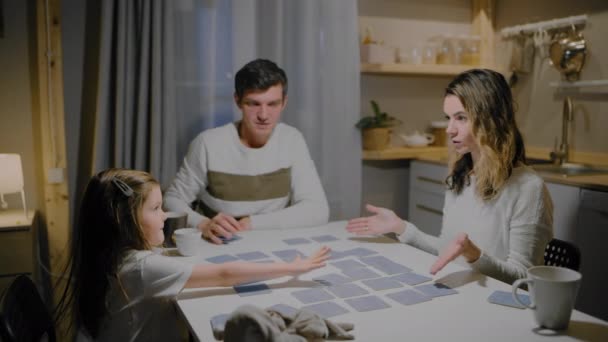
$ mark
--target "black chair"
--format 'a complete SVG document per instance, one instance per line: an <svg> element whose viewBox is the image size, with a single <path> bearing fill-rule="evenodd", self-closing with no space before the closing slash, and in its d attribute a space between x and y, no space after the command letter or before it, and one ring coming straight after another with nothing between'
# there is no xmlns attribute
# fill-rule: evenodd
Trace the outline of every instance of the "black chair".
<svg viewBox="0 0 608 342"><path fill-rule="evenodd" d="M545 249L544 256L545 265L563 267L578 271L580 266L581 254L579 248L573 244L559 239L552 239L547 245Z"/></svg>
<svg viewBox="0 0 608 342"><path fill-rule="evenodd" d="M53 320L38 291L35 285L30 278L24 275L19 275L5 291L2 299L0 317L0 336L4 342L22 341L26 342L33 341L39 342L45 334L48 342L56 342L56 335Z"/></svg>

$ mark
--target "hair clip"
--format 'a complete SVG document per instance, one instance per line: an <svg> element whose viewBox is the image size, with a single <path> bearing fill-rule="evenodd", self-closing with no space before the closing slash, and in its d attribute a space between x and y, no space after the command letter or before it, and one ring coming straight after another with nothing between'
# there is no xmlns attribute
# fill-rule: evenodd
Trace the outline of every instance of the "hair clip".
<svg viewBox="0 0 608 342"><path fill-rule="evenodd" d="M115 177L111 179L113 180L112 181L117 188L127 197L129 197L133 195L133 189L123 181Z"/></svg>

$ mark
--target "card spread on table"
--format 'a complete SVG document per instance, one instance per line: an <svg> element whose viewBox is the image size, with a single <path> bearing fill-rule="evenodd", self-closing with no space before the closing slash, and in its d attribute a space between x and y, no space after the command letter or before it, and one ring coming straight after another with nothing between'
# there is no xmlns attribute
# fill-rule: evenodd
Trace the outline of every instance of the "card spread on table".
<svg viewBox="0 0 608 342"><path fill-rule="evenodd" d="M281 259L286 262L290 262L294 260L298 255L302 258L306 257L304 254L299 251L295 249L287 249L285 250L280 250L272 252L272 254L273 254Z"/></svg>
<svg viewBox="0 0 608 342"><path fill-rule="evenodd" d="M343 252L345 253L352 256L360 257L364 257L376 254L378 254L379 253L375 251L367 248L362 247L358 247L356 248L350 249Z"/></svg>
<svg viewBox="0 0 608 342"><path fill-rule="evenodd" d="M269 258L269 256L262 252L258 251L253 251L255 252L240 253L235 255L238 257L243 260L249 261L262 259L267 258Z"/></svg>
<svg viewBox="0 0 608 342"><path fill-rule="evenodd" d="M359 268L366 267L366 265L361 263L355 260L349 259L348 260L344 260L335 262L331 262L330 264L342 270Z"/></svg>
<svg viewBox="0 0 608 342"><path fill-rule="evenodd" d="M412 270L407 267L397 263L383 256L379 255L377 256L373 256L361 258L361 261L389 275L408 272Z"/></svg>
<svg viewBox="0 0 608 342"><path fill-rule="evenodd" d="M211 327L213 332L216 339L222 334L225 329L225 325L227 321L230 316L230 314L218 314L220 315L213 316L210 320Z"/></svg>
<svg viewBox="0 0 608 342"><path fill-rule="evenodd" d="M401 282L412 286L416 285L432 280L432 278L427 276L422 275L412 272L409 272L401 274L391 277L394 279Z"/></svg>
<svg viewBox="0 0 608 342"><path fill-rule="evenodd" d="M340 274L336 273L331 273L329 274L323 275L315 277L311 280L318 282L323 285L328 286L341 284L350 282L352 280L351 279Z"/></svg>
<svg viewBox="0 0 608 342"><path fill-rule="evenodd" d="M347 283L345 284L336 285L326 288L331 292L338 297L342 298L346 298L364 295L369 293L367 290L353 283Z"/></svg>
<svg viewBox="0 0 608 342"><path fill-rule="evenodd" d="M310 238L310 239L320 243L329 242L339 240L338 238L332 235L321 235L319 236L314 236Z"/></svg>
<svg viewBox="0 0 608 342"><path fill-rule="evenodd" d="M289 239L284 239L283 241L289 245L293 245L306 244L311 243L311 241L305 238L291 238Z"/></svg>
<svg viewBox="0 0 608 342"><path fill-rule="evenodd" d="M219 237L222 241L224 244L228 244L228 243L236 241L242 239L242 237L238 235L234 235L234 234L229 238L227 238L223 236L219 236Z"/></svg>
<svg viewBox="0 0 608 342"><path fill-rule="evenodd" d="M378 291L390 289L399 288L403 286L400 282L391 278L376 278L378 279L373 279L363 280L362 282L367 286L376 291Z"/></svg>
<svg viewBox="0 0 608 342"><path fill-rule="evenodd" d="M237 285L233 287L236 292L241 296L246 296L270 293L271 291L268 285L264 283L254 283L252 284L245 284Z"/></svg>
<svg viewBox="0 0 608 342"><path fill-rule="evenodd" d="M332 250L331 253L329 260L335 260L344 258L349 256L351 255L347 252Z"/></svg>
<svg viewBox="0 0 608 342"><path fill-rule="evenodd" d="M432 284L428 284L416 286L413 288L429 296L434 297L449 295L458 293L457 291L451 288L446 285L439 283L434 283Z"/></svg>
<svg viewBox="0 0 608 342"><path fill-rule="evenodd" d="M372 295L369 296L356 298L346 299L345 302L356 310L362 312L382 309L390 307L390 305L379 298L379 297Z"/></svg>
<svg viewBox="0 0 608 342"><path fill-rule="evenodd" d="M288 317L293 319L299 310L291 306L284 304L280 303L282 304L276 304L270 307L267 308L280 314L284 317Z"/></svg>
<svg viewBox="0 0 608 342"><path fill-rule="evenodd" d="M339 315L344 314L349 312L348 310L334 302L322 302L324 303L319 303L306 306L303 306L302 309L311 311L323 318L328 318Z"/></svg>
<svg viewBox="0 0 608 342"><path fill-rule="evenodd" d="M381 277L381 275L366 267L364 268L358 268L341 270L343 274L349 277L353 280L358 280L376 278Z"/></svg>
<svg viewBox="0 0 608 342"><path fill-rule="evenodd" d="M296 291L291 293L294 297L303 303L307 304L311 303L324 301L334 299L334 296L329 293L321 288L310 288L312 289L307 289Z"/></svg>
<svg viewBox="0 0 608 342"><path fill-rule="evenodd" d="M526 308L514 300L511 290L509 291L504 291L496 290L488 297L488 301L491 303L503 305L521 309ZM524 304L530 305L531 303L530 299L528 295L518 293L520 299Z"/></svg>
<svg viewBox="0 0 608 342"><path fill-rule="evenodd" d="M404 305L409 305L416 304L422 302L429 301L433 298L413 290L409 289L407 290L401 291L393 293L387 294L387 298L388 297Z"/></svg>
<svg viewBox="0 0 608 342"><path fill-rule="evenodd" d="M207 261L212 263L219 264L234 261L239 260L238 258L232 255L224 254L223 255L219 255L205 259Z"/></svg>

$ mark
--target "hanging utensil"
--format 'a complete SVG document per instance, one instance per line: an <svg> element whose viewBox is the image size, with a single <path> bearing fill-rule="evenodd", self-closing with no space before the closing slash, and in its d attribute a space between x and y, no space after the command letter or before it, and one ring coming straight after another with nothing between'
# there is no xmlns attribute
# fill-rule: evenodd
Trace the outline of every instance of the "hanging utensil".
<svg viewBox="0 0 608 342"><path fill-rule="evenodd" d="M579 79L580 72L584 65L586 54L586 42L581 31L577 33L575 29L571 31L566 33L562 32L555 35L554 39L549 48L549 55L552 65L562 74L562 78L568 81L575 81Z"/></svg>

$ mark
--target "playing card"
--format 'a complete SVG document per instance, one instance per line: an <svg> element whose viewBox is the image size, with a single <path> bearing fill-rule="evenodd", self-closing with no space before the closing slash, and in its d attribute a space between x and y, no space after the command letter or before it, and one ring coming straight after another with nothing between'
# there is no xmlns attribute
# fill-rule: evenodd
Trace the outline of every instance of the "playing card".
<svg viewBox="0 0 608 342"><path fill-rule="evenodd" d="M349 312L348 310L334 302L323 302L302 307L303 310L308 310L313 312L323 318L328 318L339 315L344 314Z"/></svg>
<svg viewBox="0 0 608 342"><path fill-rule="evenodd" d="M327 286L336 285L350 282L352 280L351 279L337 273L332 273L328 274L319 276L313 278L313 281L319 282L321 284Z"/></svg>
<svg viewBox="0 0 608 342"><path fill-rule="evenodd" d="M431 300L433 298L418 292L414 290L409 289L393 293L387 294L387 298L388 297L404 305L410 305Z"/></svg>
<svg viewBox="0 0 608 342"><path fill-rule="evenodd" d="M390 307L390 305L385 302L378 297L371 294L370 296L354 298L346 299L345 302L356 310L362 312L376 310Z"/></svg>
<svg viewBox="0 0 608 342"><path fill-rule="evenodd" d="M403 286L399 281L389 278L376 278L378 279L373 279L363 280L362 283L374 290L379 291L388 289L399 288Z"/></svg>
<svg viewBox="0 0 608 342"><path fill-rule="evenodd" d="M446 285L439 283L434 283L432 284L428 284L416 286L413 288L431 297L435 297L454 294L458 293L457 291L451 288Z"/></svg>
<svg viewBox="0 0 608 342"><path fill-rule="evenodd" d="M376 278L381 277L381 275L366 267L364 268L360 268L348 269L342 270L342 273L353 280L358 280Z"/></svg>
<svg viewBox="0 0 608 342"><path fill-rule="evenodd" d="M261 283L254 283L252 284L245 284L237 285L233 287L234 289L241 297L261 294L270 293L271 291L267 284Z"/></svg>
<svg viewBox="0 0 608 342"><path fill-rule="evenodd" d="M342 298L346 298L364 295L369 293L368 291L361 287L353 283L348 283L344 284L336 285L326 288L331 292L338 297Z"/></svg>
<svg viewBox="0 0 608 342"><path fill-rule="evenodd" d="M249 261L262 259L264 258L268 258L269 256L259 251L253 251L255 252L240 253L235 255L239 258L243 260Z"/></svg>
<svg viewBox="0 0 608 342"><path fill-rule="evenodd" d="M349 259L348 260L344 260L340 261L332 262L330 264L342 270L358 268L361 268L367 266L355 260Z"/></svg>
<svg viewBox="0 0 608 342"><path fill-rule="evenodd" d="M236 257L231 255L223 254L225 255L220 255L212 257L205 259L207 261L212 263L219 264L233 261L240 260Z"/></svg>
<svg viewBox="0 0 608 342"><path fill-rule="evenodd" d="M373 256L361 258L361 261L389 275L408 272L412 270L407 267L397 263L381 255L376 255L378 256Z"/></svg>
<svg viewBox="0 0 608 342"><path fill-rule="evenodd" d="M511 290L509 291L504 291L496 290L488 297L488 301L491 303L503 305L521 309L526 308L514 300ZM530 299L528 295L518 293L520 300L529 306L531 303Z"/></svg>
<svg viewBox="0 0 608 342"><path fill-rule="evenodd" d="M405 273L393 276L392 278L403 283L414 286L427 281L432 280L432 278L412 272L409 272Z"/></svg>
<svg viewBox="0 0 608 342"><path fill-rule="evenodd" d="M283 241L289 245L291 245L306 244L311 243L311 241L305 238L291 238L289 239L284 239Z"/></svg>
<svg viewBox="0 0 608 342"><path fill-rule="evenodd" d="M310 239L320 243L329 242L339 240L338 238L332 235L322 235L320 236L314 236L310 238Z"/></svg>
<svg viewBox="0 0 608 342"><path fill-rule="evenodd" d="M280 250L272 252L272 254L273 254L281 259L286 262L290 262L294 260L297 256L301 256L299 257L303 258L307 257L299 251L295 249L289 249L285 250Z"/></svg>
<svg viewBox="0 0 608 342"><path fill-rule="evenodd" d="M305 304L324 301L329 300L335 297L321 288L310 288L312 289L307 289L296 291L291 293L294 297L300 301Z"/></svg>

